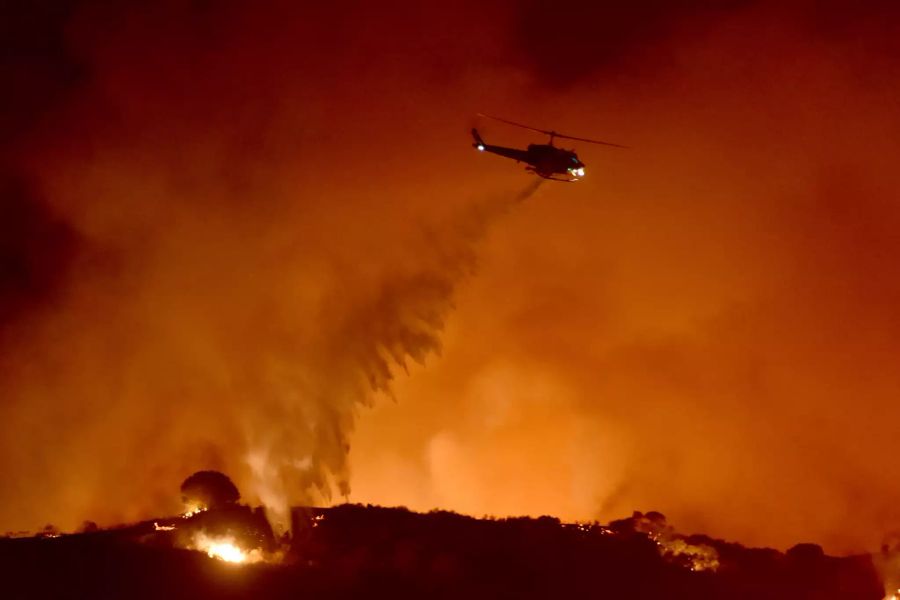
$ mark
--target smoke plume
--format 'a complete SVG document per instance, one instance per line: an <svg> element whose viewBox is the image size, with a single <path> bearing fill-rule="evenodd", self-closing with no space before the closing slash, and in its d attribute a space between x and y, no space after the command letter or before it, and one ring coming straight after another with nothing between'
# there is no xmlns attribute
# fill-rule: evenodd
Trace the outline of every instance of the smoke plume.
<svg viewBox="0 0 900 600"><path fill-rule="evenodd" d="M743 3L715 12L671 8L671 3L583 3L578 26L522 37L520 49L537 48L537 92L549 100L510 118L628 144L630 151L577 150L587 163L586 180L548 201L528 205L486 243L479 276L463 289L447 331L443 356L398 386L404 404L379 406L360 425L353 454L356 497L417 507L448 506L474 514L554 514L564 518L610 520L637 510L661 510L686 530L785 548L801 540L822 544L830 553L873 549L900 518L892 425L900 381L891 359L898 354L897 269L900 182L894 165L900 118L896 105L897 57L895 9L881 2L853 7L848 3ZM590 34L604 17L641 25L640 12L665 4L666 17L653 28L623 27L613 56L607 38ZM482 130L485 139L518 134ZM379 431L398 431L386 446ZM396 426L416 421L416 431Z"/></svg>
<svg viewBox="0 0 900 600"><path fill-rule="evenodd" d="M900 522L896 440L900 221L897 7L888 2L574 2L569 16L542 2L383 3L209 2L109 3L34 1L0 18L2 75L0 279L0 529L73 528L87 518L104 524L178 510L178 483L197 470L220 470L232 478L246 501L274 506L332 498L493 514L544 514L607 521L638 511L660 510L683 530L786 548L806 539L834 552L871 549ZM469 116L482 111L540 127L626 144L629 151L576 144L587 174L577 185L541 184L538 202L519 203L509 193L530 184L519 164L471 149ZM489 143L521 147L542 138L495 122L478 126Z"/></svg>
<svg viewBox="0 0 900 600"><path fill-rule="evenodd" d="M457 283L473 268L475 246L490 222L508 209L509 199L478 203L475 189L458 188L434 208L416 198L435 183L418 188L405 180L427 165L415 151L372 153L373 148L407 144L422 125L391 115L400 98L373 99L364 114L352 114L361 98L348 84L364 82L370 44L387 41L361 24L326 28L334 14L314 14L275 2L262 14L178 2L115 10L88 2L66 16L64 59L83 73L58 103L44 107L7 165L25 187L5 193L5 206L19 229L10 238L25 281L8 280L2 365L3 527L35 527L50 519L65 529L87 517L107 523L175 509L178 481L196 469L218 469L232 476L251 502L263 502L283 527L289 503L320 502L349 494L348 448L359 408L390 392L395 372L436 352ZM387 55L367 84L387 87L429 76L426 63L395 66ZM433 103L446 86L438 81L416 99ZM324 56L315 48L344 40ZM413 34L399 44L426 43ZM532 185L515 202L536 191Z"/></svg>

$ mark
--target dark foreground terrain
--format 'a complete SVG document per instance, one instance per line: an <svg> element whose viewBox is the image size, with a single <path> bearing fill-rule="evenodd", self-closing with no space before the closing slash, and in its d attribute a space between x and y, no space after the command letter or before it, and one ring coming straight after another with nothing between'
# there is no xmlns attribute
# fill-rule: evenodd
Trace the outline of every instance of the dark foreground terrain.
<svg viewBox="0 0 900 600"><path fill-rule="evenodd" d="M278 544L259 513L240 506L225 511L69 535L0 539L0 599L50 598L257 598L585 598L634 599L826 599L881 600L884 591L869 556L838 558L825 556L817 546L801 544L784 553L768 549L752 549L700 536L681 537L668 528L661 514L650 513L603 525L568 525L551 518L480 520L445 512L419 514L400 509L346 505L328 509L297 509L294 514L295 538ZM182 547L197 532L225 528L240 535L246 545L271 550L280 548L280 562L231 564Z"/></svg>

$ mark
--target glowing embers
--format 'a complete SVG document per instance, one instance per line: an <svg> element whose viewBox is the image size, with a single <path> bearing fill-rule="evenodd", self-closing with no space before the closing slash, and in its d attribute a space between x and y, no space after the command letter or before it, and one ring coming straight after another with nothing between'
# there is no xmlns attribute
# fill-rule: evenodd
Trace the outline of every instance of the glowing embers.
<svg viewBox="0 0 900 600"><path fill-rule="evenodd" d="M192 545L188 548L206 553L210 558L214 558L228 563L241 564L262 562L266 559L260 549L245 550L233 536L210 536L202 531L194 535Z"/></svg>
<svg viewBox="0 0 900 600"><path fill-rule="evenodd" d="M656 538L651 534L650 537L657 543L661 555L668 559L682 564L692 571L716 571L719 566L718 552L710 546L703 544L692 544L680 537Z"/></svg>
<svg viewBox="0 0 900 600"><path fill-rule="evenodd" d="M186 511L181 515L183 519L188 519L202 512L204 512L208 509L206 507L196 504L190 504L186 506Z"/></svg>
<svg viewBox="0 0 900 600"><path fill-rule="evenodd" d="M701 571L716 571L719 566L719 555L716 549L700 540L696 540L679 534L666 522L665 516L658 512L652 511L645 514L635 510L631 518L612 522L609 527L619 534L632 532L645 535L648 539L655 543L661 556L667 560L696 572Z"/></svg>

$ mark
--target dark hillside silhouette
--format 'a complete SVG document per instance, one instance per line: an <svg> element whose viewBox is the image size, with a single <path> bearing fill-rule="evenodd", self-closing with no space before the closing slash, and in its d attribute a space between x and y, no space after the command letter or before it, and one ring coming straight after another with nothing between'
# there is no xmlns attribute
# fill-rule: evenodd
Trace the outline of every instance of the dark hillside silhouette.
<svg viewBox="0 0 900 600"><path fill-rule="evenodd" d="M421 514L398 508L354 505L294 509L294 535L280 563L228 564L198 552L178 548L178 539L196 531L227 530L238 534L251 545L272 547L275 543L261 512L237 504L193 515L145 522L126 527L67 535L0 539L1 598L242 598L253 599L390 597L429 598L533 598L688 599L881 600L883 591L870 556L838 558L826 556L817 545L801 544L784 553L769 549L753 549L699 535L685 537L674 533L659 513L640 514L608 524L565 524L552 517L493 519L477 519L442 511ZM701 548L717 557L717 569L692 570L691 555L666 553L666 543L673 548Z"/></svg>

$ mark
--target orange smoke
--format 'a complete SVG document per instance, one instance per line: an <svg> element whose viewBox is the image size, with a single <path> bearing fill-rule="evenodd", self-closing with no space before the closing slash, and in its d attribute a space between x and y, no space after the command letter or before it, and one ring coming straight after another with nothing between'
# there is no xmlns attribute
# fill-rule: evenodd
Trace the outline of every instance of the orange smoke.
<svg viewBox="0 0 900 600"><path fill-rule="evenodd" d="M659 48L675 64L636 82L625 74L591 93L592 79L519 118L627 141L634 150L611 154L582 149L590 179L524 207L491 236L478 277L465 286L447 332L444 354L399 387L400 404L380 406L360 424L353 453L355 498L403 504L420 509L444 505L476 514L547 513L575 519L614 519L634 509L659 509L682 531L704 531L750 543L786 546L805 539L837 552L874 548L899 519L891 423L900 382L892 362L899 350L896 307L900 294L894 258L900 250L899 182L894 165L899 121L894 80L879 76L893 68L890 57L847 40L818 39L776 10L761 9L727 17L697 38L672 37Z"/></svg>
<svg viewBox="0 0 900 600"><path fill-rule="evenodd" d="M231 475L247 500L283 511L287 504L340 498L481 513L553 513L569 519L615 518L637 509L662 511L679 528L783 547L807 539L837 552L872 546L900 521L892 441L898 379L898 250L897 107L892 49L858 42L861 31L882 40L865 18L837 36L817 31L802 8L783 11L762 2L704 16L679 15L613 62L591 60L592 44L580 45L584 69L563 81L549 80L521 48L520 6L398 9L303 8L277 1L251 12L183 3L104 14L96 5L78 10L66 28L69 50L85 71L77 86L17 143L12 163L44 207L76 240L61 247L68 265L44 303L16 314L3 328L0 421L0 528L73 527L87 518L105 523L177 511L177 482L201 468ZM631 145L630 151L577 148L589 174L579 186L545 186L530 201L508 210L530 181L513 162L473 153L465 132L477 110ZM534 137L493 125L482 132L493 143L526 144Z"/></svg>

